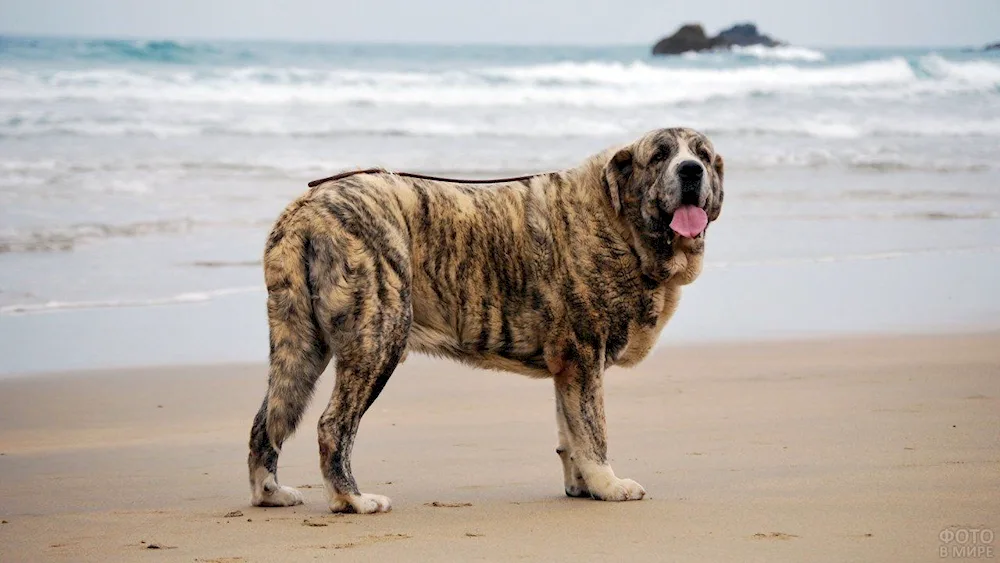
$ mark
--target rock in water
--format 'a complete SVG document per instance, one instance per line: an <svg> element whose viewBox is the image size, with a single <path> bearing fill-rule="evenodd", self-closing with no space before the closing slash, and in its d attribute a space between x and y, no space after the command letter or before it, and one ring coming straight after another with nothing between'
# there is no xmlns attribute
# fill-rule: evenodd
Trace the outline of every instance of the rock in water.
<svg viewBox="0 0 1000 563"><path fill-rule="evenodd" d="M756 25L752 23L744 23L735 25L721 32L716 37L709 37L701 24L690 23L684 25L672 35L657 42L654 46L652 51L654 55L673 55L691 51L701 51L715 49L727 49L733 46L763 45L769 47L785 44L759 32Z"/></svg>
<svg viewBox="0 0 1000 563"><path fill-rule="evenodd" d="M706 34L702 25L698 24L687 24L678 29L674 34L659 41L653 46L653 55L663 55L678 54L689 51L700 51L712 48L711 40Z"/></svg>
<svg viewBox="0 0 1000 563"><path fill-rule="evenodd" d="M772 47L783 44L779 41L777 41L766 35L759 33L756 25L751 23L744 23L735 25L721 32L715 37L715 41L725 45L726 47L737 46L763 45L767 47Z"/></svg>

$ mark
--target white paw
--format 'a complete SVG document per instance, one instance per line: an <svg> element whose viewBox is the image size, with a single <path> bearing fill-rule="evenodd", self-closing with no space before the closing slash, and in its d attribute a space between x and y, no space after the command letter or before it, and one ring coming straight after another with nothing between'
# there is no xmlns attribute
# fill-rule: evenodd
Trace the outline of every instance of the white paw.
<svg viewBox="0 0 1000 563"><path fill-rule="evenodd" d="M280 486L278 489L271 492L264 491L259 497L255 497L251 499L251 503L255 506L268 507L279 507L299 505L303 503L303 497L300 491L290 486Z"/></svg>
<svg viewBox="0 0 1000 563"><path fill-rule="evenodd" d="M586 486L581 483L579 484L565 485L565 494L570 497L580 498L581 497L591 497L591 493L586 487Z"/></svg>
<svg viewBox="0 0 1000 563"><path fill-rule="evenodd" d="M646 492L644 488L634 480L611 477L598 484L599 486L589 486L590 493L596 500L613 501L617 501L640 500L645 496Z"/></svg>
<svg viewBox="0 0 1000 563"><path fill-rule="evenodd" d="M330 502L329 506L331 511L337 513L344 512L362 514L370 514L374 513L387 512L391 510L391 501L388 497L375 494L362 493L359 495L345 495L339 496Z"/></svg>

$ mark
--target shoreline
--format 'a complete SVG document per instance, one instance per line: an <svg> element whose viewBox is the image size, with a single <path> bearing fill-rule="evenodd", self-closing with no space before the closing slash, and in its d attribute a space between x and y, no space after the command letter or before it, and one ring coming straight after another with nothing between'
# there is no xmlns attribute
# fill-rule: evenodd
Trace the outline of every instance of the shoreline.
<svg viewBox="0 0 1000 563"><path fill-rule="evenodd" d="M0 379L0 519L0 560L135 561L154 543L162 547L154 557L170 561L293 561L318 558L438 560L443 549L454 559L659 560L668 557L690 560L937 560L941 530L976 526L1000 532L996 506L1000 505L1000 332L949 335L854 337L800 341L686 344L662 347L635 369L609 369L606 385L610 454L617 474L638 480L649 492L649 500L616 505L563 497L550 383L417 356L403 363L362 423L353 464L361 489L391 496L395 509L384 516L331 515L326 509L318 467L315 423L326 402L333 373L327 372L297 434L286 444L278 466L281 483L303 487L306 505L281 510L249 507L245 470L247 433L266 384L266 366L260 363L95 370Z"/></svg>
<svg viewBox="0 0 1000 563"><path fill-rule="evenodd" d="M1000 251L973 253L921 253L883 260L786 262L734 267L707 267L696 282L685 288L679 309L661 334L659 346L830 338L857 335L928 334L1000 330L1000 298L993 288L1000 286ZM23 374L98 368L265 362L268 349L264 291L224 295L216 299L168 306L63 311L56 314L0 315L0 379ZM708 256L709 264L738 262L746 242L734 238L741 224L735 221L730 225L719 224L718 238ZM771 242L790 239L776 235ZM896 246L891 239L879 244Z"/></svg>
<svg viewBox="0 0 1000 563"><path fill-rule="evenodd" d="M930 340L975 338L1000 336L1000 328L989 325L978 326L960 325L958 326L917 329L909 332L857 331L850 333L811 333L800 335L779 335L759 339L737 338L722 340L684 340L669 342L661 338L644 361L634 368L611 368L613 373L626 373L643 370L643 364L662 354L675 350L715 349L732 350L765 346L805 346L835 343L848 344L859 344L873 340L889 342L924 339ZM220 369L227 370L244 369L254 371L266 371L268 362L256 360L219 360L193 363L159 364L143 364L44 371L0 372L0 387L4 382L28 379L53 379L120 376L129 373L139 373L140 377L167 376L176 371L184 372ZM441 360L419 353L411 353L409 357L421 361L453 364L477 372L494 373L447 360Z"/></svg>

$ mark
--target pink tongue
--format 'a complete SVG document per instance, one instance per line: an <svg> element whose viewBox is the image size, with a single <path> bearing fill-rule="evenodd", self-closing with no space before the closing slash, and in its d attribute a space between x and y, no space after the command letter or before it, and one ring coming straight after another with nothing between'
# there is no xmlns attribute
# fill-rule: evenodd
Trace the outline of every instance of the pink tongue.
<svg viewBox="0 0 1000 563"><path fill-rule="evenodd" d="M706 212L701 208L691 205L684 205L675 211L669 227L676 233L687 238L694 238L704 231L707 226L708 220Z"/></svg>

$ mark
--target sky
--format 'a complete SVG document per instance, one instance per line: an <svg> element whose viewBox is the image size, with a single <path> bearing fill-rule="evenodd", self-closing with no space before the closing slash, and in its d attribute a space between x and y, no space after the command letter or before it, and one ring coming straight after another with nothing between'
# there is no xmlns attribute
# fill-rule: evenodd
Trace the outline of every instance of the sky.
<svg viewBox="0 0 1000 563"><path fill-rule="evenodd" d="M661 0L419 0L0 0L0 34L188 39L266 39L339 42L577 44L649 44L687 22L702 22L711 34L735 22L754 20L763 32L794 44L821 46L977 46L1000 41L1000 0L692 0L684 2Z"/></svg>

